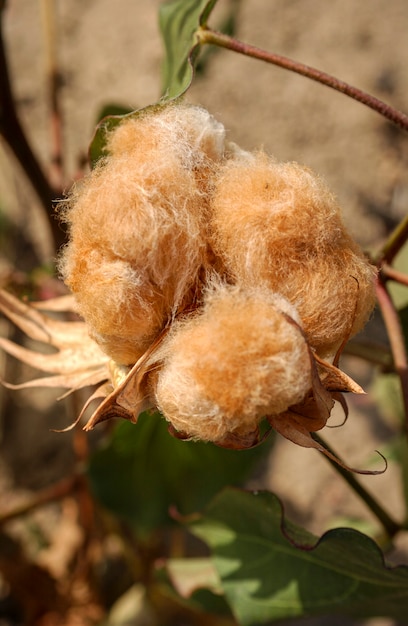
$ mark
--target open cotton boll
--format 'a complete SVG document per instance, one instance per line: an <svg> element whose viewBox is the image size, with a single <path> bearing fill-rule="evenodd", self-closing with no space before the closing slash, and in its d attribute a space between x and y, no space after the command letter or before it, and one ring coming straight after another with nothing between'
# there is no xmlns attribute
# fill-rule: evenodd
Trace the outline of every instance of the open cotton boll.
<svg viewBox="0 0 408 626"><path fill-rule="evenodd" d="M108 255L99 249L81 247L82 255L78 254L78 249L68 251L65 258L66 265L69 269L71 280L70 287L75 294L79 310L87 322L90 334L105 352L118 363L132 364L143 354L160 331L168 314L170 295L164 289L160 294L152 284L144 279L143 275L128 262ZM74 258L69 258L72 251Z"/></svg>
<svg viewBox="0 0 408 626"><path fill-rule="evenodd" d="M287 276L277 275L270 282L270 287L287 297L296 307L300 314L307 339L321 357L330 361L344 342L364 327L375 305L374 282L376 271L364 258L347 247L340 247L307 262Z"/></svg>
<svg viewBox="0 0 408 626"><path fill-rule="evenodd" d="M269 413L279 414L303 399L311 387L311 367L308 347L299 326L287 316L297 319L297 313L287 301L266 291L228 286L222 286L208 293L201 312L175 324L166 345L162 367L157 377L155 396L159 409L176 430L190 437L208 441L221 442L236 431L241 434L254 431L262 417Z"/></svg>
<svg viewBox="0 0 408 626"><path fill-rule="evenodd" d="M322 248L335 244L342 238L344 229L339 210L331 193L318 177L308 169L295 163L280 163L261 152L256 154L240 153L237 158L233 157L220 167L215 178L215 193L212 201L214 234L214 242L218 251L237 267L244 265L243 271L251 271L262 279L277 269L285 271L289 247L298 260L319 254ZM237 245L237 232L242 232L244 239L244 247Z"/></svg>
<svg viewBox="0 0 408 626"><path fill-rule="evenodd" d="M80 312L90 328L90 332L109 356L125 364L133 363L177 311L189 303L190 293L199 283L201 270L209 265L207 235L208 201L204 183L212 166L208 155L221 158L223 142L223 131L207 112L195 108L171 106L159 114L128 120L109 137L112 153L80 184L75 187L66 205L64 217L69 226L70 241L61 258L60 267L65 281L76 297ZM188 120L195 120L195 127L187 133Z"/></svg>
<svg viewBox="0 0 408 626"><path fill-rule="evenodd" d="M283 295L296 306L309 342L323 357L331 356L347 336L358 331L366 321L374 305L374 270L345 229L339 209L333 196L322 181L308 169L294 163L279 163L262 153L244 158L232 159L222 166L217 176L212 202L212 242L215 252L221 257L234 280L243 285L261 284Z"/></svg>

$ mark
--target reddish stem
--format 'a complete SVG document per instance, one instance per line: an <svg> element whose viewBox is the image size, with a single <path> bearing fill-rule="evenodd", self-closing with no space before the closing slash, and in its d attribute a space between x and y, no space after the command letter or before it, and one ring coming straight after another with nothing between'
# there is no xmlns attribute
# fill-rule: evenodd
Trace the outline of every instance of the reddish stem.
<svg viewBox="0 0 408 626"><path fill-rule="evenodd" d="M408 275L402 272L395 269L391 266L384 262L381 266L381 273L385 280L389 279L399 283L408 287Z"/></svg>
<svg viewBox="0 0 408 626"><path fill-rule="evenodd" d="M324 72L281 55L265 51L249 44L244 43L223 33L211 30L206 27L201 27L197 32L197 37L200 44L213 44L233 51L286 69L304 76L342 93L362 103L375 111L404 130L408 131L408 116L373 96L355 87Z"/></svg>
<svg viewBox="0 0 408 626"><path fill-rule="evenodd" d="M59 482L36 493L24 503L8 510L0 515L0 525L1 525L17 517L24 515L41 506L61 499L73 493L78 487L80 480L82 479L80 475L75 475L63 479Z"/></svg>
<svg viewBox="0 0 408 626"><path fill-rule="evenodd" d="M377 297L389 338L394 361L395 369L400 379L404 407L405 415L405 428L408 435L408 364L403 333L398 313L394 305L384 282L380 276L376 283L376 287Z"/></svg>

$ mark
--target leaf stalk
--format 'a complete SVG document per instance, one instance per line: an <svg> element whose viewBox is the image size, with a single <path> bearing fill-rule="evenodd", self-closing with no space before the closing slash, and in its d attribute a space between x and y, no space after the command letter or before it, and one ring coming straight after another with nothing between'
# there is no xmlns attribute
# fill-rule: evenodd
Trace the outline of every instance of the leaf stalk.
<svg viewBox="0 0 408 626"><path fill-rule="evenodd" d="M336 471L348 484L353 490L364 502L381 524L391 539L402 529L402 525L396 522L383 508L380 504L363 486L352 473L337 463L329 457L324 456ZM338 458L340 458L338 454L316 433L314 433L313 438L333 455Z"/></svg>
<svg viewBox="0 0 408 626"><path fill-rule="evenodd" d="M392 280L400 284L408 287L408 275L403 272L399 271L395 269L387 263L382 263L380 272L384 280Z"/></svg>
<svg viewBox="0 0 408 626"><path fill-rule="evenodd" d="M408 214L397 226L390 235L382 249L378 259L377 264L379 267L385 262L390 264L405 244L408 238Z"/></svg>
<svg viewBox="0 0 408 626"><path fill-rule="evenodd" d="M384 281L380 275L376 282L376 288L377 298L382 314L391 346L396 371L400 380L405 416L405 430L408 437L408 363L403 333L398 313L391 298Z"/></svg>
<svg viewBox="0 0 408 626"><path fill-rule="evenodd" d="M408 115L407 115L368 93L351 85L350 84L320 70L278 54L270 52L240 41L223 33L202 26L197 32L197 39L200 44L211 44L275 65L313 80L344 94L372 109L402 129L408 132Z"/></svg>

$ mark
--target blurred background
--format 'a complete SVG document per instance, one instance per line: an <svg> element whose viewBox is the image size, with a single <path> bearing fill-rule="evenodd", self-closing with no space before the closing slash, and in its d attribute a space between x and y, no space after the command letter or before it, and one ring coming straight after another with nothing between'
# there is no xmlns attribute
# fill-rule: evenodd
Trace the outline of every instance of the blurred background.
<svg viewBox="0 0 408 626"><path fill-rule="evenodd" d="M336 92L287 71L220 49L204 55L205 62L185 98L206 108L227 127L229 139L248 149L263 148L281 160L300 161L323 176L338 198L350 230L366 250L376 252L386 236L405 214L408 200L408 144L406 136L374 112ZM112 104L133 110L157 101L161 94L161 65L164 53L158 25L159 0L42 0L7 0L3 15L4 40L17 110L32 147L45 171L50 172L55 130L52 121L48 78L51 65L57 70L63 164L58 174L62 195L85 168L87 148L103 106ZM217 28L234 8L234 33L239 39L317 67L407 111L408 13L406 0L332 0L329 4L324 0L220 0L209 24ZM86 447L93 448L104 435L103 428L89 437L51 432L68 424L76 409L69 400L55 404L56 393L32 390L9 393L0 387L0 511L27 502L27 498L69 475ZM250 487L271 489L283 500L288 516L319 535L330 526L358 519L364 530L373 528L374 519L317 452L301 449L277 438L271 455L266 457L249 483ZM49 224L38 201L5 141L0 140L0 286L20 285L23 292L28 281L43 296L64 293L51 274L55 255ZM372 465L375 448L384 451L394 432L393 414L397 391L387 387L389 419L379 412L376 393L371 388L373 369L352 357L345 357L343 368L370 392L367 396L350 400L350 418L343 428L329 432L327 438L351 467ZM35 510L32 517L12 521L10 533L32 549L36 534L56 546L59 540L50 538L56 525L66 521L68 543L82 533L74 504L69 501ZM396 517L402 514L398 470L392 463L384 476L362 477L362 482L383 500ZM26 379L31 373L0 355L0 377L14 381ZM366 332L385 342L381 321L375 317ZM394 556L396 563L408 558L408 546L400 545ZM6 610L0 603L0 625L12 624ZM8 586L0 583L0 599L8 600ZM0 335L12 332L6 322L0 319ZM301 623L324 624L323 619Z"/></svg>

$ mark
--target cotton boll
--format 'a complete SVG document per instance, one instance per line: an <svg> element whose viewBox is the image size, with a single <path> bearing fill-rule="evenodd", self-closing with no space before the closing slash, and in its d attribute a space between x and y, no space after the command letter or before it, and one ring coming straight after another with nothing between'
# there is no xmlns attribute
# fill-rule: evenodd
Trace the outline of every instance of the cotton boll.
<svg viewBox="0 0 408 626"><path fill-rule="evenodd" d="M70 243L64 254L61 266L65 281L76 296L80 311L94 336L111 334L114 338L111 351L107 342L103 347L111 357L118 350L117 337L127 335L132 328L136 355L139 351L140 338L156 334L168 319L183 303L185 296L197 281L200 268L206 265L207 248L200 216L193 214L200 196L193 180L186 181L187 173L182 169L179 173L179 185L176 189L176 168L166 174L172 177L168 186L162 181L161 188L145 189L136 181L131 163L113 161L104 166L103 174L91 176L83 194L78 197L69 216L71 227Z"/></svg>
<svg viewBox="0 0 408 626"><path fill-rule="evenodd" d="M71 248L65 255L66 270L71 279L70 286L75 295L79 310L86 321L91 335L105 352L118 363L127 364L134 363L145 351L160 331L168 311L171 295L163 291L160 295L152 284L144 279L143 275L128 262L113 256L109 256L98 248L81 248L81 254Z"/></svg>
<svg viewBox="0 0 408 626"><path fill-rule="evenodd" d="M156 404L176 430L196 439L219 442L235 432L243 433L253 431L263 416L269 413L279 414L303 399L311 387L311 367L308 347L299 326L288 318L288 312L297 317L296 311L289 303L267 291L224 286L207 294L202 311L174 325L166 345L163 362L156 384Z"/></svg>
<svg viewBox="0 0 408 626"><path fill-rule="evenodd" d="M212 205L212 243L215 251L223 260L233 280L243 285L261 284L283 295L295 305L300 315L306 335L312 346L324 357L332 356L344 339L358 331L366 321L374 305L373 268L366 260L359 248L346 231L334 198L323 182L306 168L294 163L278 163L260 152L259 155L232 159L221 167L216 179Z"/></svg>
<svg viewBox="0 0 408 626"><path fill-rule="evenodd" d="M121 123L108 137L107 149L113 156L128 153L139 153L143 158L143 152L161 150L169 151L169 147L181 157L187 168L200 167L206 159L217 162L223 158L225 147L225 130L223 125L219 122L205 109L201 107L178 102L178 103L155 107L142 112L137 116L130 116Z"/></svg>
<svg viewBox="0 0 408 626"><path fill-rule="evenodd" d="M185 104L173 106L168 108L169 124L173 123L178 126L177 130L180 142L185 141L191 146L195 154L201 152L209 159L216 162L220 161L224 157L225 143L225 127L218 121L204 108L197 106Z"/></svg>
<svg viewBox="0 0 408 626"><path fill-rule="evenodd" d="M308 341L324 359L331 360L344 342L364 327L375 305L374 281L376 270L360 255L355 253L351 248L334 248L326 254L309 261L288 275L276 275L269 283L270 287L287 297L296 307L299 312Z"/></svg>
<svg viewBox="0 0 408 626"><path fill-rule="evenodd" d="M337 242L342 237L343 227L338 208L332 195L319 179L306 168L294 163L279 163L262 153L248 155L241 153L238 158L229 159L220 169L216 177L214 197L212 203L213 212L214 238L215 248L236 266L252 272L261 278L279 269L285 269L289 245L292 254L300 260L318 254L322 248ZM237 232L242 232L244 246L237 244Z"/></svg>
<svg viewBox="0 0 408 626"><path fill-rule="evenodd" d="M74 188L65 208L64 218L69 225L70 241L62 256L60 264L62 275L78 301L79 309L89 326L91 333L109 355L123 363L131 363L140 356L140 352L178 310L188 304L189 294L199 287L200 273L210 265L206 231L208 217L207 178L213 166L210 158L221 158L223 150L223 128L206 112L195 107L171 106L162 109L157 113L129 119L110 136L109 145L112 154L97 166L88 178Z"/></svg>

